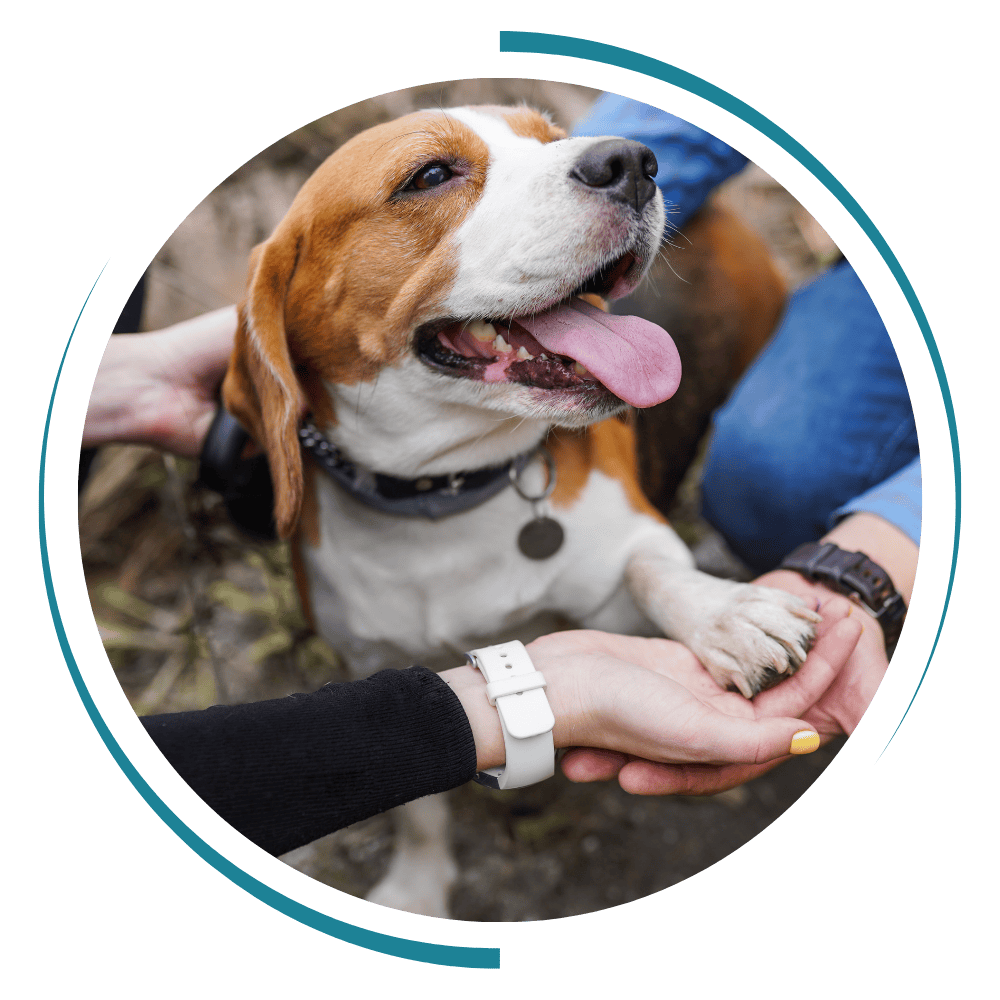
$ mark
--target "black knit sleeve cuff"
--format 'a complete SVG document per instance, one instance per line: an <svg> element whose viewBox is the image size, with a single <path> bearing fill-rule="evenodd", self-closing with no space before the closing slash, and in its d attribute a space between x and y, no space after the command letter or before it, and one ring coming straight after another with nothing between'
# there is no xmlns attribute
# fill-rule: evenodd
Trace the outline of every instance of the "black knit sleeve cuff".
<svg viewBox="0 0 1000 1000"><path fill-rule="evenodd" d="M404 670L384 670L363 681L327 685L315 693L237 706L217 706L204 711L147 717L141 721L160 750L194 790L231 825L270 853L278 855L340 828L410 800L458 786L475 776L476 752L471 728L459 698L443 680L422 666Z"/></svg>

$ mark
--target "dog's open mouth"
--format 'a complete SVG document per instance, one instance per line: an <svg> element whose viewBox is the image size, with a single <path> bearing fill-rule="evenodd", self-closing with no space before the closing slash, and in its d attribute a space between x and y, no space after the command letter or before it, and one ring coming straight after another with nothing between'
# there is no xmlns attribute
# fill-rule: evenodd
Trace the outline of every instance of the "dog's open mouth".
<svg viewBox="0 0 1000 1000"><path fill-rule="evenodd" d="M501 320L480 319L439 321L422 328L417 339L417 353L427 365L449 374L474 378L487 383L512 383L548 390L586 393L595 400L609 393L636 407L649 407L672 396L680 380L680 359L671 337L661 328L641 318L608 314L577 297L590 289L590 281L574 295L538 313Z"/></svg>

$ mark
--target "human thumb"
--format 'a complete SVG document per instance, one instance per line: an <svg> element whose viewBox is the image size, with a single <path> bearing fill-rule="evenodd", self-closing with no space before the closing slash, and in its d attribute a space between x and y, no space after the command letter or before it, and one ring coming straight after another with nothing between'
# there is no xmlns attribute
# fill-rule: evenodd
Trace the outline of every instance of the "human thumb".
<svg viewBox="0 0 1000 1000"><path fill-rule="evenodd" d="M808 723L792 718L766 718L757 720L726 717L725 722L713 727L717 736L702 748L706 755L701 762L719 764L758 764L779 759L790 754L799 755L814 752L820 746L820 736Z"/></svg>

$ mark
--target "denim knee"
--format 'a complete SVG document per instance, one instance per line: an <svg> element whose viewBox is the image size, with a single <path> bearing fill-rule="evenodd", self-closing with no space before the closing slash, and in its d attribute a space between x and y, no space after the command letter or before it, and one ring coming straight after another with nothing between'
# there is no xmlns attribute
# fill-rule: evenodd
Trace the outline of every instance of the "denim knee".
<svg viewBox="0 0 1000 1000"><path fill-rule="evenodd" d="M888 335L873 304L850 265L843 262L794 295L772 341L744 377L730 399L716 415L703 478L704 516L722 533L736 553L758 572L774 567L796 544L821 537L834 510L891 476L918 455L916 431L905 383Z"/></svg>

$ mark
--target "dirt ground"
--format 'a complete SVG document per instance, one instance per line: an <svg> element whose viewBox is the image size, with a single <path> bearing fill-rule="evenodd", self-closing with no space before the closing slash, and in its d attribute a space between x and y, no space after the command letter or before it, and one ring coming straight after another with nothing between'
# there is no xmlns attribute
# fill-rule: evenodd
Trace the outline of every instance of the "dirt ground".
<svg viewBox="0 0 1000 1000"><path fill-rule="evenodd" d="M81 547L93 606L112 666L138 714L278 696L346 678L335 653L309 633L297 604L285 545L252 543L229 525L219 499L195 486L195 465L139 447L104 448L80 498ZM534 920L573 915L624 903L670 886L709 866L751 839L793 803L820 774L838 749L834 746L788 763L745 787L706 799L630 797L613 785L574 786L560 776L533 788L500 794L471 783L453 793L454 843L461 872L452 900L453 916L467 920ZM335 147L365 127L424 106L527 101L550 111L565 126L581 116L597 94L587 89L546 82L477 80L429 86L376 98L337 112L282 139L229 177L185 220L153 261L148 272L142 329L156 329L241 298L249 249L268 235L307 176ZM819 272L835 249L811 217L763 171L753 165L726 185L723 196L769 244L791 289ZM287 863L342 891L363 896L385 872L391 845L391 819L380 815L286 856ZM675 515L705 569L722 574L747 575L698 516L697 469L681 488Z"/></svg>

